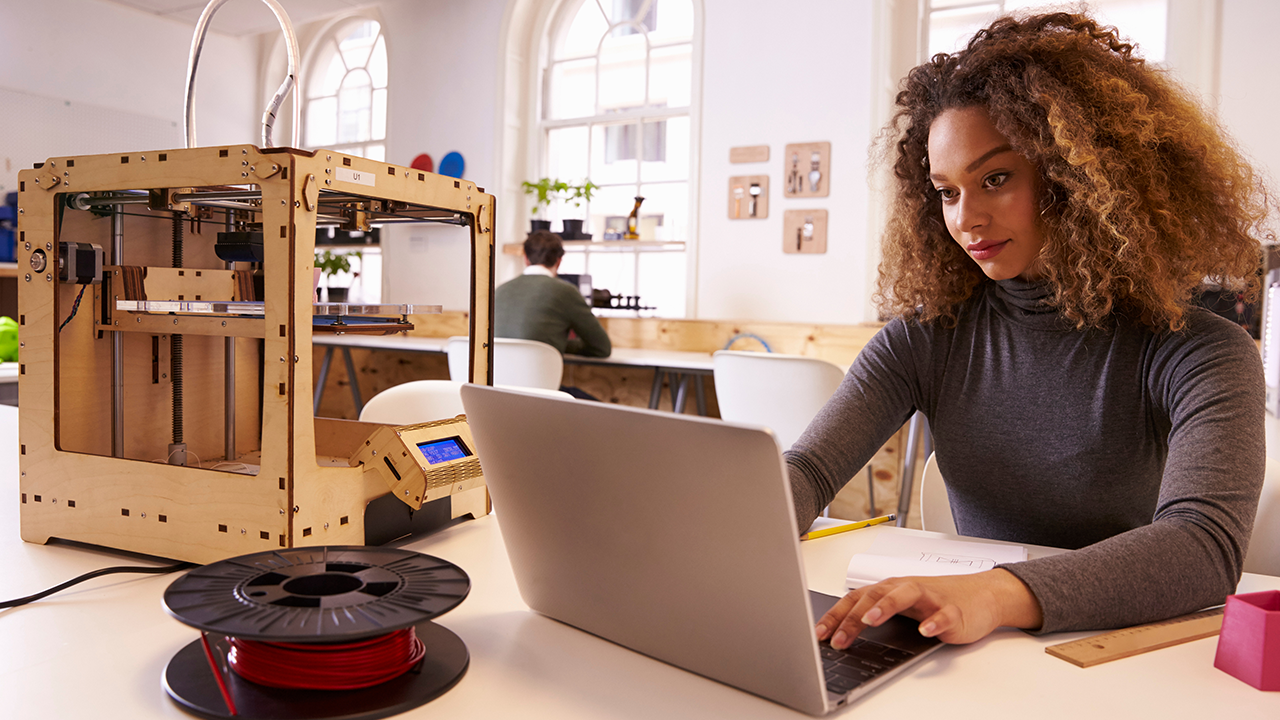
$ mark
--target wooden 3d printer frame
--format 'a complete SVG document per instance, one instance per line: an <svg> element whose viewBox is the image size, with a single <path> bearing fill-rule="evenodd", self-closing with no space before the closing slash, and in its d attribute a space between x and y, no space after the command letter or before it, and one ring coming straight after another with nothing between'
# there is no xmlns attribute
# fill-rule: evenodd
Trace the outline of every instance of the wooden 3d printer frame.
<svg viewBox="0 0 1280 720"><path fill-rule="evenodd" d="M335 152L237 145L93 156L56 157L19 174L18 229L20 360L19 444L21 531L24 540L41 544L55 538L200 563L271 549L316 545L361 545L387 541L384 519L394 525L415 514L392 498L379 475L347 461L378 425L314 417L311 400L313 313L342 313L342 308L313 306L316 225L361 229L386 222L440 222L469 227L472 245L470 330L472 381L492 384L492 304L494 277L494 198L471 182ZM99 245L105 255L101 284L59 282L61 243ZM214 250L217 232L240 238L261 231L260 262L223 262ZM489 512L487 490L483 486L447 497L444 519ZM339 323L318 330L390 332L408 328L408 315L369 325ZM179 442L191 465L169 464ZM381 508L377 529L365 517L375 505ZM171 412L176 385L179 411Z"/></svg>

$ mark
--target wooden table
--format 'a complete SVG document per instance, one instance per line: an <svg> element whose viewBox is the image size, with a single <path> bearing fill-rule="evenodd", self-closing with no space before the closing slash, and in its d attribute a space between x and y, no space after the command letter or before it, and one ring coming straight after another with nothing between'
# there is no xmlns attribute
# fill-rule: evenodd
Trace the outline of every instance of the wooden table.
<svg viewBox="0 0 1280 720"><path fill-rule="evenodd" d="M674 412L683 414L692 381L694 388L697 415L706 416L704 377L714 374L711 353L630 348L614 348L610 356L606 358L592 358L574 355L565 355L565 362L570 364L653 368L654 376L649 403L649 409L658 409L664 377L669 378L672 395L672 405Z"/></svg>
<svg viewBox="0 0 1280 720"><path fill-rule="evenodd" d="M357 418L363 407L363 402L357 380L357 375L350 352L352 347L376 350L387 350L405 352L445 353L447 338L430 338L398 335L324 334L313 334L312 344L326 348L316 380L313 397L313 414L318 415L334 352L337 347L341 349L348 376Z"/></svg>
<svg viewBox="0 0 1280 720"><path fill-rule="evenodd" d="M569 354L563 355L566 364L653 368L654 376L649 402L650 409L658 409L664 379L669 377L674 410L678 413L683 412L692 384L698 415L706 415L705 392L703 378L712 374L712 357L710 353L624 348L614 348L609 358L592 358ZM363 406L358 384L354 380L357 376L350 353L351 348L403 352L445 353L447 338L420 337L400 335L318 334L313 336L313 344L326 348L317 378L313 401L314 411L318 413L334 351L341 348L349 377L357 416Z"/></svg>

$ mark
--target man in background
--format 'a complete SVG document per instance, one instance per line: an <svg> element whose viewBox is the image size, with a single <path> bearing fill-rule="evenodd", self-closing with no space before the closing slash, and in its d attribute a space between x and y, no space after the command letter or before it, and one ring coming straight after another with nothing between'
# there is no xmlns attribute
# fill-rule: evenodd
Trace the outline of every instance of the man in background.
<svg viewBox="0 0 1280 720"><path fill-rule="evenodd" d="M549 231L535 231L528 236L523 246L526 265L523 275L499 286L495 294L495 336L539 341L556 347L562 354L569 353L592 357L608 357L611 352L611 341L577 287L557 278L557 273L564 251L560 237ZM580 397L573 388L561 388Z"/></svg>

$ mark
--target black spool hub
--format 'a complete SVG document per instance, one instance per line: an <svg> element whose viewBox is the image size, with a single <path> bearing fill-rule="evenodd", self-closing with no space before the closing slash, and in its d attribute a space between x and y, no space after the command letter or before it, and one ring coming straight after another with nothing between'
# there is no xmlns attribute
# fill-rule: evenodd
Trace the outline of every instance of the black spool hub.
<svg viewBox="0 0 1280 720"><path fill-rule="evenodd" d="M427 653L422 662L408 673L382 684L361 690L285 690L261 686L240 678L225 665L225 652L214 651L241 719L270 718L309 720L371 720L403 712L433 699L460 680L470 662L466 647L453 632L428 621L456 607L469 594L469 578L459 567L437 558L406 550L352 546L331 546L254 553L194 569L171 584L164 594L165 609L179 621L211 634L210 642L220 644L224 636L271 642L335 644L356 641L413 626ZM199 639L183 648L168 664L164 677L165 691L184 709L206 718L231 718L203 652Z"/></svg>
<svg viewBox="0 0 1280 720"><path fill-rule="evenodd" d="M345 642L385 634L436 617L456 607L469 593L469 577L459 567L440 559L407 550L354 546L330 546L264 552L237 557L192 570L169 586L164 595L165 607L176 619L194 628L250 640L285 642Z"/></svg>

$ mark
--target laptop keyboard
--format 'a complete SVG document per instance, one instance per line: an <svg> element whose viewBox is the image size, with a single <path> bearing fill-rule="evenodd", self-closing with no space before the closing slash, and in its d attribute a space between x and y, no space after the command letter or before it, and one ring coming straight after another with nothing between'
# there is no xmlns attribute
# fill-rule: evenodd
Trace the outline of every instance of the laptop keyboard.
<svg viewBox="0 0 1280 720"><path fill-rule="evenodd" d="M827 642L820 643L819 647L824 669L824 674L828 690L840 694L847 693L864 683L891 670L915 655L915 654L872 641L858 638L846 649L842 650L833 649Z"/></svg>

